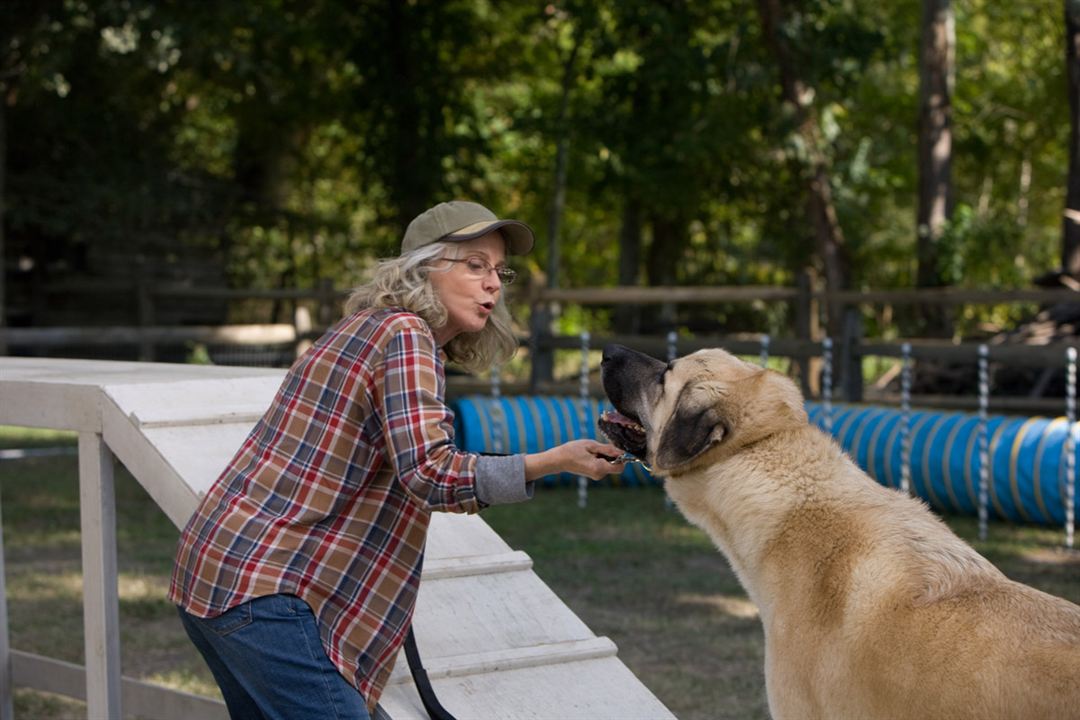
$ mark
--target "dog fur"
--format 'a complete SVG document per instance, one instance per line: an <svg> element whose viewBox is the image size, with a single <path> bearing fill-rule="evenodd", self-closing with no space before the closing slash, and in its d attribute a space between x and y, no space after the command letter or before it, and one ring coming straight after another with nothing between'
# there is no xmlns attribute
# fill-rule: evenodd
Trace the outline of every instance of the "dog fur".
<svg viewBox="0 0 1080 720"><path fill-rule="evenodd" d="M770 712L775 720L921 720L972 719L1019 720L1080 718L1080 606L1008 579L939 520L924 503L874 482L830 438L809 423L798 387L785 376L743 361L721 350L704 350L667 364L620 346L605 347L602 371L604 388L617 411L644 427L644 454L654 471L666 478L665 489L687 519L707 532L728 560L760 613L765 636L765 679Z"/></svg>

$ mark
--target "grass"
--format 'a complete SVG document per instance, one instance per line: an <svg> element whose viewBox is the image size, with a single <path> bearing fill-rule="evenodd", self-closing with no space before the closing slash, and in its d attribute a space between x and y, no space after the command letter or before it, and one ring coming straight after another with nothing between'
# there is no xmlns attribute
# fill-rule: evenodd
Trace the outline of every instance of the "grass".
<svg viewBox="0 0 1080 720"><path fill-rule="evenodd" d="M763 655L761 631L756 612L724 559L703 533L687 524L675 510L667 508L661 490L650 488L592 489L585 511L577 507L575 489L544 489L528 504L489 508L484 518L513 546L531 554L536 571L596 634L608 636L617 643L621 660L681 719L767 718L762 669Z"/></svg>
<svg viewBox="0 0 1080 720"><path fill-rule="evenodd" d="M746 720L769 717L764 693L762 632L757 616L730 567L703 532L689 525L676 510L666 508L662 492L655 488L595 489L590 494L586 511L576 506L576 489L543 490L528 504L490 508L484 517L512 546L530 553L537 572L596 634L609 636L617 643L621 660L682 720ZM992 524L987 543L977 542L977 520L966 517L946 518L952 528L1012 578L1080 603L1080 553L1063 549L1063 531L1053 528Z"/></svg>
<svg viewBox="0 0 1080 720"><path fill-rule="evenodd" d="M576 488L542 489L530 503L487 509L483 517L514 547L532 556L536 571L596 634L610 637L619 647L619 658L682 720L758 719L768 717L763 689L761 628L755 612L727 564L705 535L667 506L659 488L593 488L589 494L587 510L578 509ZM82 664L83 650L77 461L75 456L0 461L0 489L11 641L14 648ZM125 469L117 467L116 484L122 658L124 674L192 692L218 695L209 672L184 634L166 595L177 531ZM1013 578L1080 603L1080 554L1061 549L1063 534L1059 529L993 524L988 543L976 542L977 524L973 518L949 518L949 525ZM16 717L51 720L86 717L85 704L23 689L15 695ZM74 435L0 428L0 447L75 445Z"/></svg>

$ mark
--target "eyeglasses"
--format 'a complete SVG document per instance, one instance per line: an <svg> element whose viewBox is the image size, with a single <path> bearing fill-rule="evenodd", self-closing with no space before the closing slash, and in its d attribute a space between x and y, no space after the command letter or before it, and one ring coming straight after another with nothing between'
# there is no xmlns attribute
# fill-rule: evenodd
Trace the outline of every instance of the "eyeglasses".
<svg viewBox="0 0 1080 720"><path fill-rule="evenodd" d="M494 266L482 258L473 256L465 259L443 258L440 259L452 263L464 263L469 276L476 278L485 278L493 269L503 285L509 285L513 283L517 275L516 271L503 265L498 266Z"/></svg>

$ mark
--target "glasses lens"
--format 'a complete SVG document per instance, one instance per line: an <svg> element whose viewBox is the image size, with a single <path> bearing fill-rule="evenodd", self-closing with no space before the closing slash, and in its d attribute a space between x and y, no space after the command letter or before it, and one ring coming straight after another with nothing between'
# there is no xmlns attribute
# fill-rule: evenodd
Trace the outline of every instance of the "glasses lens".
<svg viewBox="0 0 1080 720"><path fill-rule="evenodd" d="M464 261L470 274L475 277L482 277L491 271L491 266L481 259L477 258L469 258Z"/></svg>
<svg viewBox="0 0 1080 720"><path fill-rule="evenodd" d="M499 278L502 283L508 285L513 283L517 275L516 271L506 267L500 267L495 269Z"/></svg>

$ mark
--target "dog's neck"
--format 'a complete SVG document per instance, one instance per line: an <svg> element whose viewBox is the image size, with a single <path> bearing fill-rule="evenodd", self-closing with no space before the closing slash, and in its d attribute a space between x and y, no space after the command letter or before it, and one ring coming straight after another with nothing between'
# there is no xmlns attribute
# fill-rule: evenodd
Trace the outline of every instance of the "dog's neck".
<svg viewBox="0 0 1080 720"><path fill-rule="evenodd" d="M801 537L815 537L821 544L822 557L809 564L806 582L817 585L830 556L843 553L845 547L861 541L851 533L851 523L839 523L844 532L830 537L827 526L838 516L860 506L862 513L880 512L887 507L889 513L913 516L907 526L918 527L918 537L895 536L893 544L916 548L915 556L932 557L940 535L948 531L922 507L881 487L856 467L835 442L810 427L796 433L780 433L706 469L671 476L665 486L672 499L689 521L706 531L726 557L765 619L771 611L760 583L771 581L771 557L809 549L799 547ZM915 582L903 591L913 602L929 602L957 591L956 579L977 572L997 573L992 566L971 549L951 550L950 558L937 557L923 569L913 568L906 576ZM799 457L793 457L786 449L795 446L803 448ZM789 583L798 584L798 578L786 578Z"/></svg>
<svg viewBox="0 0 1080 720"><path fill-rule="evenodd" d="M705 531L726 557L753 601L761 607L762 599L756 589L757 570L770 542L777 534L792 508L811 499L818 490L804 476L806 458L791 458L790 469L775 466L776 458L790 457L783 448L790 447L789 433L779 433L716 463L693 471L672 473L665 484L668 494L688 520ZM758 473L759 453L769 454L774 467L770 473ZM821 445L821 452L835 457L841 451L831 444ZM755 478L752 486L746 484L747 478Z"/></svg>

